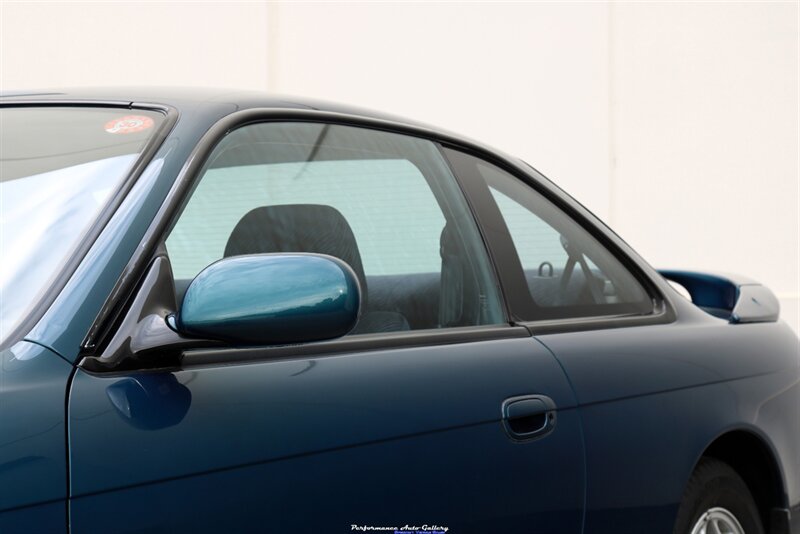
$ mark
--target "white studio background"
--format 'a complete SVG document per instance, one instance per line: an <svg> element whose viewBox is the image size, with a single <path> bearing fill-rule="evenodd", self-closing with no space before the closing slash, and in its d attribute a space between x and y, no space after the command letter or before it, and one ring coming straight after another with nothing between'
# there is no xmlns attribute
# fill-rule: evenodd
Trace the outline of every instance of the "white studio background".
<svg viewBox="0 0 800 534"><path fill-rule="evenodd" d="M471 3L259 2L0 2L0 90L73 86L177 85L245 88L306 96L370 107L441 126L485 142L527 160L604 219L654 266L734 272L752 277L770 286L782 300L782 316L800 333L800 2L769 2Z"/></svg>

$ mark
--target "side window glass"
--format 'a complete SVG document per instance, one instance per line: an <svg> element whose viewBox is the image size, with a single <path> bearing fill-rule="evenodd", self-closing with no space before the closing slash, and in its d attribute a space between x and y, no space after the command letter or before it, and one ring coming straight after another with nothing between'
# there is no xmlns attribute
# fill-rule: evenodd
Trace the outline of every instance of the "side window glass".
<svg viewBox="0 0 800 534"><path fill-rule="evenodd" d="M506 225L519 258L527 285L534 303L535 316L529 320L579 317L652 313L653 305L648 294L632 274L602 245L584 229L544 197L522 181L500 169L483 161L476 160L477 171L486 183L492 198Z"/></svg>
<svg viewBox="0 0 800 534"><path fill-rule="evenodd" d="M416 138L352 127L309 123L262 123L239 128L224 138L212 153L189 199L166 241L179 299L193 277L209 264L228 256L259 253L302 252L328 254L344 260L355 270L363 290L362 317L355 334L503 323L504 319L497 288L477 228L453 177L434 143Z"/></svg>

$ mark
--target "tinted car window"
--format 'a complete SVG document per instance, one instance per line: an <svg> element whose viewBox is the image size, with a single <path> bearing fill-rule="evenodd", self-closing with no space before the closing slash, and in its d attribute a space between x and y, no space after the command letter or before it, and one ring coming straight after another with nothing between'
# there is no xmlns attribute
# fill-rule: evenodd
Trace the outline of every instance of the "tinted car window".
<svg viewBox="0 0 800 534"><path fill-rule="evenodd" d="M365 272L368 276L436 272L440 266L439 250L441 229L445 226L445 218L431 190L417 167L405 159L351 160L279 163L208 169L195 193L195 198L187 207L169 243L174 256L173 267L177 276L189 279L210 263L222 257L231 233L243 214L262 205L267 198L271 204L308 204L332 206L346 219L356 238ZM177 241L188 238L195 239L202 231L202 246L178 246Z"/></svg>
<svg viewBox="0 0 800 534"><path fill-rule="evenodd" d="M464 155L472 160L476 174L481 177L488 189L488 200L500 214L513 243L533 305L522 312L527 320L652 313L653 305L648 294L629 270L594 237L551 202L527 184L501 169L484 161Z"/></svg>
<svg viewBox="0 0 800 534"><path fill-rule="evenodd" d="M166 242L179 294L196 274L212 262L232 255L283 252L307 252L334 255L352 266L365 290L362 318L354 333L368 333L501 323L503 319L499 297L479 235L455 181L434 144L427 141L399 135L344 126L303 123L266 123L242 127L228 135L215 149Z"/></svg>

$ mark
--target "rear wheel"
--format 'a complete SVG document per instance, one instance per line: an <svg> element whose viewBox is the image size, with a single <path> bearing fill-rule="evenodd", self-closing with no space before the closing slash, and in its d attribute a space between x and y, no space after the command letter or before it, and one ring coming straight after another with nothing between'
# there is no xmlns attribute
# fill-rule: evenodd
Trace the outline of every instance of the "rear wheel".
<svg viewBox="0 0 800 534"><path fill-rule="evenodd" d="M728 464L712 458L705 458L700 461L687 486L678 513L674 534L764 534L762 523L754 500L747 486L738 474Z"/></svg>

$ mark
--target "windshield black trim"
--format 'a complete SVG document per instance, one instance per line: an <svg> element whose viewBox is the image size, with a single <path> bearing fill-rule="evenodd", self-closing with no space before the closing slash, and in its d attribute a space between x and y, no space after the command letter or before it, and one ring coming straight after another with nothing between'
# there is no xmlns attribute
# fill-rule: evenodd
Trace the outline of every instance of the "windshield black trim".
<svg viewBox="0 0 800 534"><path fill-rule="evenodd" d="M113 215L163 143L177 121L179 114L175 108L159 104L141 103L126 101L75 101L71 100L21 101L4 101L0 102L0 108L21 107L56 107L138 109L163 113L165 118L143 148L134 164L76 245L71 251L61 267L34 299L31 305L5 338L0 340L0 351L5 350L24 338L27 333L31 331L64 288Z"/></svg>

